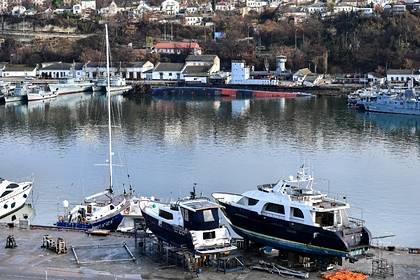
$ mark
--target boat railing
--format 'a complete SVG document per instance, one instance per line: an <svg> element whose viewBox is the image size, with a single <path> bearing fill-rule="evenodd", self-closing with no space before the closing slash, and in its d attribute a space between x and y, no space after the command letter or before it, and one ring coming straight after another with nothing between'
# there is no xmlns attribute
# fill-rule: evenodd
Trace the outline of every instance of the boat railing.
<svg viewBox="0 0 420 280"><path fill-rule="evenodd" d="M352 217L348 217L349 223L357 226L360 227L364 226L365 222L365 220L358 218Z"/></svg>

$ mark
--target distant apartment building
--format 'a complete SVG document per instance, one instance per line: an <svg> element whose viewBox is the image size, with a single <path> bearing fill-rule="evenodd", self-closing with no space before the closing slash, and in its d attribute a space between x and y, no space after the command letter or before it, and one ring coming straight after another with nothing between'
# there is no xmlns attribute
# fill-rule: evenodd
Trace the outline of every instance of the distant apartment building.
<svg viewBox="0 0 420 280"><path fill-rule="evenodd" d="M203 21L203 17L199 15L186 15L184 18L184 24L190 26L198 26L202 25Z"/></svg>
<svg viewBox="0 0 420 280"><path fill-rule="evenodd" d="M7 12L8 8L8 0L0 0L0 13L4 13Z"/></svg>
<svg viewBox="0 0 420 280"><path fill-rule="evenodd" d="M96 11L96 1L86 0L88 1L81 1L79 4L73 5L73 14L83 14L88 13L92 11Z"/></svg>
<svg viewBox="0 0 420 280"><path fill-rule="evenodd" d="M175 15L179 13L180 6L178 1L173 0L166 0L162 2L161 7L161 11L169 15Z"/></svg>
<svg viewBox="0 0 420 280"><path fill-rule="evenodd" d="M202 51L200 45L196 42L184 42L166 41L162 41L164 42L159 42L153 45L153 52L164 54L180 54L185 53L199 55L203 52Z"/></svg>

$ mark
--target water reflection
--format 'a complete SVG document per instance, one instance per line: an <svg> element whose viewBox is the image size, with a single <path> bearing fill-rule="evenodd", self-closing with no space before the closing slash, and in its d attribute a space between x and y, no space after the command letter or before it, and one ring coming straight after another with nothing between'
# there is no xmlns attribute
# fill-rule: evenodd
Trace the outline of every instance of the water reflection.
<svg viewBox="0 0 420 280"><path fill-rule="evenodd" d="M115 95L112 99L113 117L121 126L113 129L114 139L115 161L125 165L114 170L117 192L130 184L136 187L139 194L176 198L188 192L193 182L198 182L201 189L207 194L216 191L242 192L262 183L279 180L279 176L289 175L306 159L312 163L316 177L328 178L333 192L346 194L352 204L364 209L364 216L375 235L395 233L400 244L420 245L420 225L412 223L420 209L416 198L420 194L418 183L420 136L417 117L377 114L363 114L347 110L345 98L250 99L236 100L193 96L180 98L165 97L130 100ZM0 168L4 176L17 178L34 174L36 181L34 189L38 194L36 223L53 224L60 209L61 201L79 202L85 195L103 190L106 185L106 169L94 165L106 161L107 147L107 128L106 99L104 95L77 94L59 97L50 102L0 107Z"/></svg>

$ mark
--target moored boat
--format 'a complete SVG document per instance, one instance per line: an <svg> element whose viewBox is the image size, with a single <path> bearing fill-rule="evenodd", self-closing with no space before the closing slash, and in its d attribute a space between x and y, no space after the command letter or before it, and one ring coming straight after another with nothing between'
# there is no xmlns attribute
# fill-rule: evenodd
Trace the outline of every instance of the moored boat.
<svg viewBox="0 0 420 280"><path fill-rule="evenodd" d="M403 92L393 94L387 93L380 93L376 95L363 97L357 100L356 106L361 109L367 111L386 113L400 114L415 115L420 115L420 97L415 91L414 87L409 87Z"/></svg>
<svg viewBox="0 0 420 280"><path fill-rule="evenodd" d="M174 203L152 202L141 209L146 225L159 239L177 247L186 247L198 254L211 254L228 252L237 249L231 243L231 236L227 228L219 224L219 219L218 212L219 206L215 203L204 197L197 197L194 190L189 198L179 200Z"/></svg>
<svg viewBox="0 0 420 280"><path fill-rule="evenodd" d="M58 93L45 90L45 89L39 86L38 86L29 90L27 97L28 101L32 101L43 100L54 98L58 96Z"/></svg>
<svg viewBox="0 0 420 280"><path fill-rule="evenodd" d="M86 81L82 79L76 79L72 77L67 77L69 78L65 78L59 79L58 83L52 83L48 84L49 90L60 95L61 94L67 94L74 93L91 91L92 89L93 83Z"/></svg>
<svg viewBox="0 0 420 280"><path fill-rule="evenodd" d="M313 177L303 165L295 177L291 176L276 183L258 186L257 190L249 191L242 194L237 194L218 192L212 194L213 198L220 204L223 213L235 232L239 235L247 239L263 245L278 249L313 255L320 255L333 258L342 257L355 258L364 254L370 248L371 235L361 219L352 218L348 216L347 211L350 207L349 203L329 197L324 193L313 189Z"/></svg>
<svg viewBox="0 0 420 280"><path fill-rule="evenodd" d="M13 89L11 89L4 94L4 99L6 103L15 102L23 102L27 101L27 97L28 89L26 84L22 82L22 83L17 84Z"/></svg>

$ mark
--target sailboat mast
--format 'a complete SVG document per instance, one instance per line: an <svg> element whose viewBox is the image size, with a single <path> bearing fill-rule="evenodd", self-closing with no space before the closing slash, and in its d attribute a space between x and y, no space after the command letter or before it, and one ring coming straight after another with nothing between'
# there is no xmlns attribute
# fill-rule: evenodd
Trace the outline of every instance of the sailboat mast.
<svg viewBox="0 0 420 280"><path fill-rule="evenodd" d="M110 83L110 71L109 67L110 61L110 56L108 32L108 28L107 24L105 24L106 46L106 57L107 63L106 67L107 73L107 84L106 91L107 95L108 111L108 123L109 145L109 186L108 190L111 194L113 192L112 187L113 187L113 183L112 154L112 138L111 117L111 104Z"/></svg>

